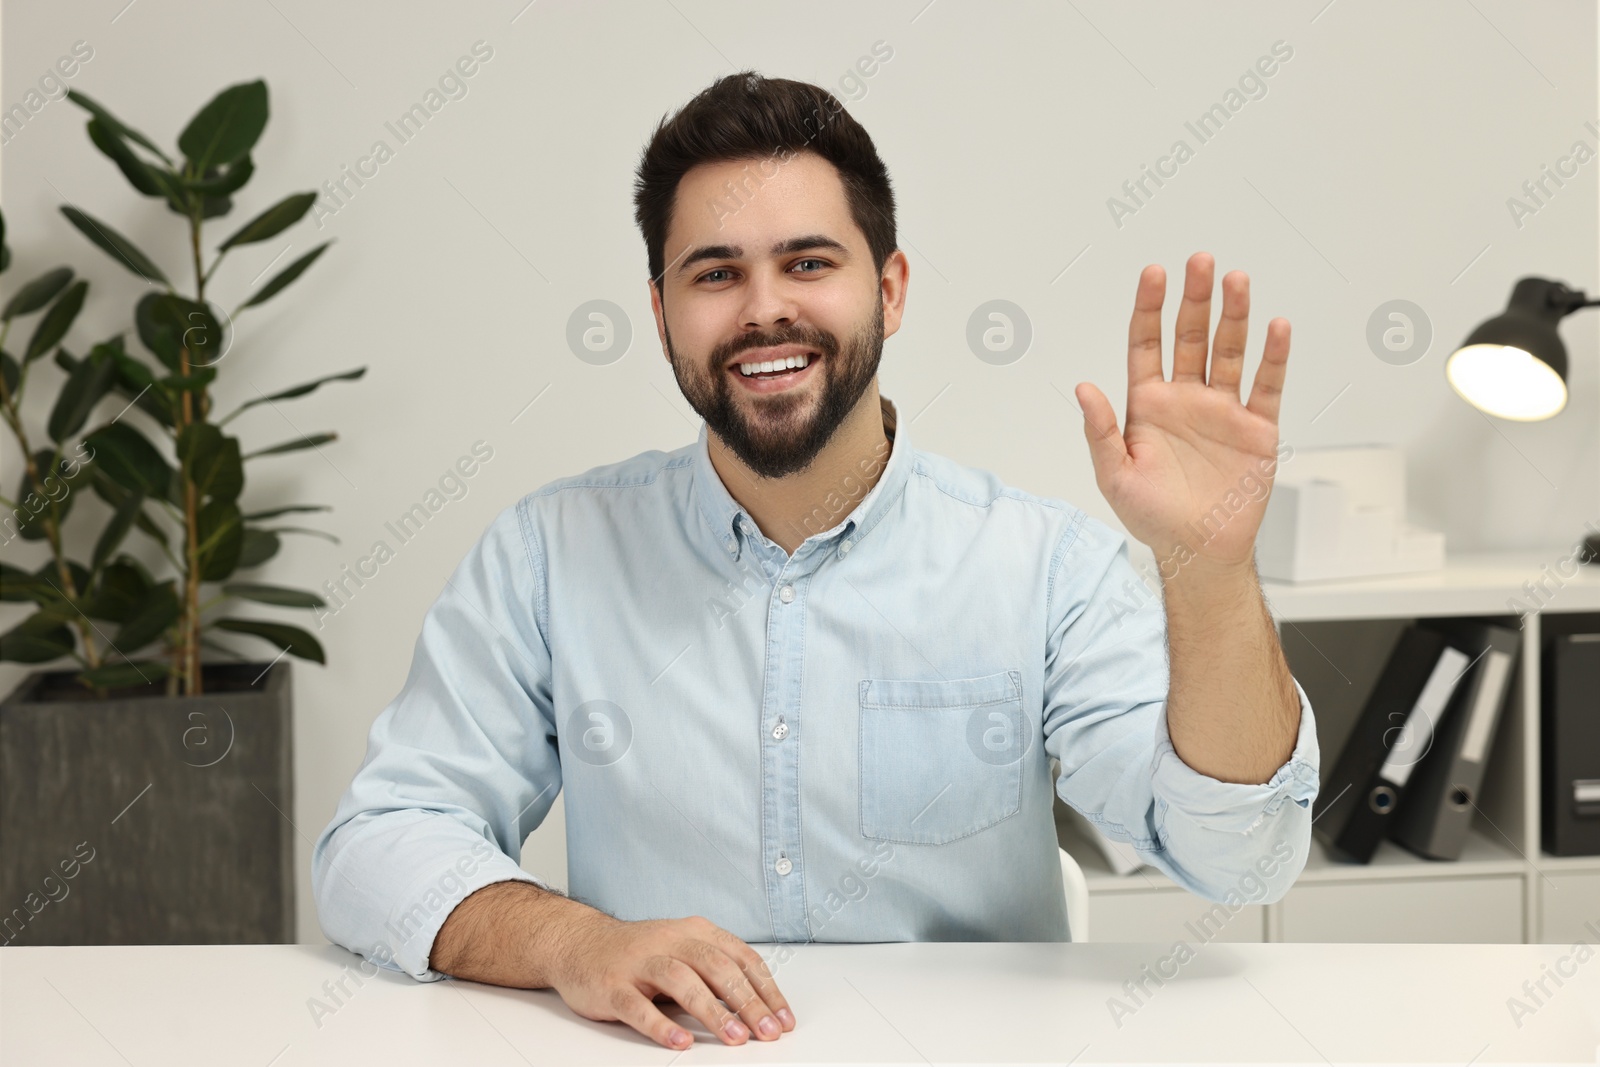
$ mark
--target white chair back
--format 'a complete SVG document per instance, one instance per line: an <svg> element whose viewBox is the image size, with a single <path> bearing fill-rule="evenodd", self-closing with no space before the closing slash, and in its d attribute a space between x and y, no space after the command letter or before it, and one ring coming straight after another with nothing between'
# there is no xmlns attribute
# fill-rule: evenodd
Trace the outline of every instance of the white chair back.
<svg viewBox="0 0 1600 1067"><path fill-rule="evenodd" d="M1086 878L1081 868L1068 852L1063 849L1059 850L1071 942L1089 941L1089 891Z"/></svg>

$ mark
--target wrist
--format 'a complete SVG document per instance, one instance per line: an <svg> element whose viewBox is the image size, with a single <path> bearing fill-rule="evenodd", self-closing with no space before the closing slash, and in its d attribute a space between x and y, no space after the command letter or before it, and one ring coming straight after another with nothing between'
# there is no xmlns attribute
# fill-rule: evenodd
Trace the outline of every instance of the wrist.
<svg viewBox="0 0 1600 1067"><path fill-rule="evenodd" d="M1163 586L1169 590L1202 589L1210 593L1257 588L1259 583L1253 552L1242 560L1218 560L1191 553L1175 566L1162 567L1159 571Z"/></svg>
<svg viewBox="0 0 1600 1067"><path fill-rule="evenodd" d="M562 980L563 984L572 977L573 968L593 957L596 943L604 934L623 923L607 913L558 894L545 893L543 917L540 924L546 933L541 946L544 968L552 978Z"/></svg>

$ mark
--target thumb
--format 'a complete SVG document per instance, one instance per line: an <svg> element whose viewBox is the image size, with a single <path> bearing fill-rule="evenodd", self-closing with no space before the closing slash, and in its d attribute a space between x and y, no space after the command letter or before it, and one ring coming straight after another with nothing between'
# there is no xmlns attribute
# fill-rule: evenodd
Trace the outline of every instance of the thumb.
<svg viewBox="0 0 1600 1067"><path fill-rule="evenodd" d="M1110 403L1101 391L1091 383L1083 382L1076 387L1075 394L1084 414L1084 432L1096 471L1103 476L1108 475L1121 466L1127 456L1125 443L1117 424L1115 413Z"/></svg>

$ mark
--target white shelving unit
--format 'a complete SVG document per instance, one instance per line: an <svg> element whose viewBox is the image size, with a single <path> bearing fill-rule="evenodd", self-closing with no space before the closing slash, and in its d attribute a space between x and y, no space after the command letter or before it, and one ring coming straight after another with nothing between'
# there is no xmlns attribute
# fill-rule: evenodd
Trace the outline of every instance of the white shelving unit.
<svg viewBox="0 0 1600 1067"><path fill-rule="evenodd" d="M1246 906L1225 921L1212 903L1187 892L1152 867L1117 876L1058 799L1057 822L1061 843L1083 867L1091 889L1090 926L1092 940L1188 941L1526 942L1567 944L1595 938L1584 922L1600 923L1600 857L1555 857L1540 850L1540 650L1545 629L1576 624L1600 629L1600 605L1600 565L1581 566L1574 578L1562 579L1556 566L1571 550L1559 548L1547 552L1452 555L1441 571L1383 578L1293 585L1266 581L1264 588L1292 669L1313 702L1325 780L1396 632L1409 621L1424 617L1484 616L1517 626L1520 603L1538 609L1524 618L1519 677L1498 727L1473 828L1459 861L1429 861L1387 841L1365 866L1334 859L1316 839L1295 887L1278 903ZM1544 585L1540 603L1531 598L1525 584ZM1360 699L1334 699L1342 688Z"/></svg>

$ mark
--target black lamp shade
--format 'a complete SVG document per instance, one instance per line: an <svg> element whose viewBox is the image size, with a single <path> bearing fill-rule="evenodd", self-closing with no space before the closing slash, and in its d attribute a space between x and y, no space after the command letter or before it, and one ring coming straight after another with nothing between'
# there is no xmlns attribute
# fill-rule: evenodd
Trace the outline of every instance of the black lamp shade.
<svg viewBox="0 0 1600 1067"><path fill-rule="evenodd" d="M1527 276L1516 283L1505 311L1477 326L1447 361L1446 372L1451 384L1462 397L1488 413L1513 420L1526 421L1550 417L1566 406L1568 357L1558 331L1559 320L1572 309L1561 297L1571 291L1557 281Z"/></svg>

